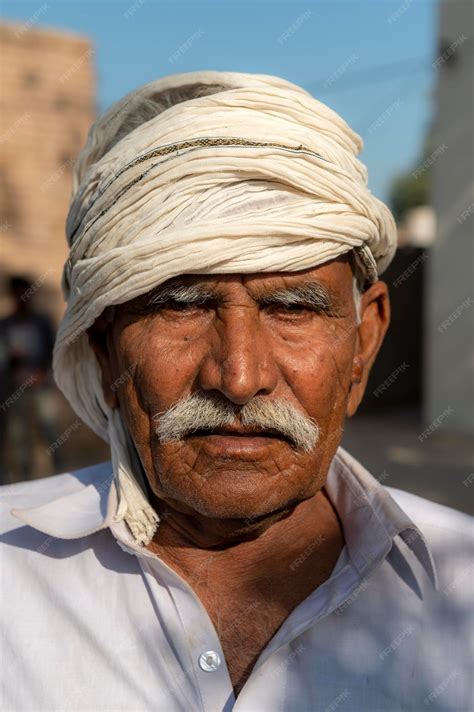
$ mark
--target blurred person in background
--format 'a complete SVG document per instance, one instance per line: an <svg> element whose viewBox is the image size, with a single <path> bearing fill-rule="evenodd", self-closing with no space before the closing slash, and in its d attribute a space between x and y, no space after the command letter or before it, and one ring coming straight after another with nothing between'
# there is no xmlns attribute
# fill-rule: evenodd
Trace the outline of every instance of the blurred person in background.
<svg viewBox="0 0 474 712"><path fill-rule="evenodd" d="M33 305L34 283L25 276L15 275L8 278L8 290L13 303L11 313L0 320L0 369L2 381L2 405L0 409L0 436L1 440L0 471L1 482L25 480L44 473L39 470L45 466L45 457L38 458L38 448L51 455L54 471L63 466L60 452L56 449L50 449L58 434L57 424L58 412L51 371L51 362L55 336L55 331L51 320L47 314L36 311Z"/></svg>

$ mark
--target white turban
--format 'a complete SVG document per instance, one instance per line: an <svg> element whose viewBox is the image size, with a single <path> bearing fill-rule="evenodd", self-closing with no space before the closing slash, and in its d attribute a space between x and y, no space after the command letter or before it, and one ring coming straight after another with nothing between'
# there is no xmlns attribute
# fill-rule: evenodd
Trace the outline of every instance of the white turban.
<svg viewBox="0 0 474 712"><path fill-rule="evenodd" d="M149 543L159 520L143 492L141 476L131 456L129 435L118 411L112 411L104 401L98 364L85 332L107 306L129 301L175 276L185 273L201 274L294 271L314 267L352 250L368 281L374 281L390 262L396 248L396 226L389 209L367 189L367 168L357 157L364 144L339 115L298 86L272 75L207 71L175 74L150 83L127 95L100 117L90 129L87 144L77 159L67 229L70 254L63 273L63 291L68 304L56 338L53 365L56 382L80 417L111 446L112 461L119 494L118 520L125 519L137 543ZM176 104L134 128L114 144L114 139L124 120L145 101L193 84L224 85L225 89Z"/></svg>

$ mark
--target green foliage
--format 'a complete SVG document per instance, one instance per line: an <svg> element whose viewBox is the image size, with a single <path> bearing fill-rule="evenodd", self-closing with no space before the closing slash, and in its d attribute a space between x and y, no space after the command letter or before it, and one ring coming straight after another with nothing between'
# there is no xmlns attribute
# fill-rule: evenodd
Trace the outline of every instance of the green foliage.
<svg viewBox="0 0 474 712"><path fill-rule="evenodd" d="M430 203L430 167L423 168L423 164L432 153L434 144L432 137L428 136L423 147L420 160L414 168L409 172L397 176L392 183L389 196L389 203L393 214L397 222L401 219L404 213L409 209Z"/></svg>
<svg viewBox="0 0 474 712"><path fill-rule="evenodd" d="M402 175L395 179L392 185L390 195L390 206L394 216L398 222L401 218L406 210L423 205L427 205L429 198L429 171L427 170L418 176L411 173Z"/></svg>

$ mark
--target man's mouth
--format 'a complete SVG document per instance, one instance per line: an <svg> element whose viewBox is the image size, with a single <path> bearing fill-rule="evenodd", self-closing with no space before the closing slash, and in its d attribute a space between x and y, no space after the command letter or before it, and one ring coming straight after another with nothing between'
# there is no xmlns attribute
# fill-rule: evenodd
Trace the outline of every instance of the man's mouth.
<svg viewBox="0 0 474 712"><path fill-rule="evenodd" d="M230 437L253 438L268 438L284 440L289 442L289 439L281 433L275 430L267 429L235 428L227 428L213 429L201 428L203 429L198 429L189 434L189 436L219 436Z"/></svg>

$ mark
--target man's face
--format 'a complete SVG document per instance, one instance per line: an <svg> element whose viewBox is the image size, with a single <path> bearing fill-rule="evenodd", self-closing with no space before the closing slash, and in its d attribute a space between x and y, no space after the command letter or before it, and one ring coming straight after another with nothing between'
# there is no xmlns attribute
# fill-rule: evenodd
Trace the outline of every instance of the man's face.
<svg viewBox="0 0 474 712"><path fill-rule="evenodd" d="M344 257L305 271L249 274L185 275L168 281L152 292L114 308L114 318L100 347L97 338L92 342L102 367L104 392L110 405L119 408L132 436L154 494L167 505L183 513L198 513L210 518L252 520L284 510L318 492L323 486L327 470L341 437L344 417L357 409L370 368L388 323L386 288L380 281L362 297L363 324L357 328L352 272L348 259ZM200 403L211 402L219 415L229 405L232 413L229 425L194 431L188 410L179 408L192 395ZM178 411L171 424L179 424L180 411L185 419L184 432L178 432L178 439L159 438L173 405ZM262 427L244 426L238 412L256 404ZM197 288L198 297L182 301L197 290L181 292L180 301L167 299L164 288L178 285ZM206 410L195 413L199 423L212 423ZM296 438L302 427L306 438L302 446ZM246 430L247 435L226 432L226 428ZM380 303L385 303L385 321L380 316ZM283 403L283 411L271 407Z"/></svg>

